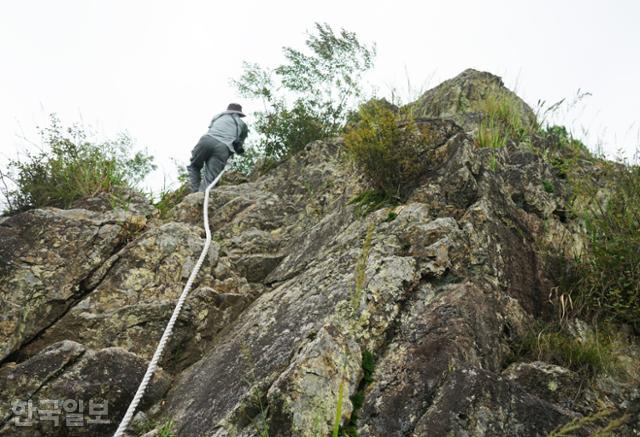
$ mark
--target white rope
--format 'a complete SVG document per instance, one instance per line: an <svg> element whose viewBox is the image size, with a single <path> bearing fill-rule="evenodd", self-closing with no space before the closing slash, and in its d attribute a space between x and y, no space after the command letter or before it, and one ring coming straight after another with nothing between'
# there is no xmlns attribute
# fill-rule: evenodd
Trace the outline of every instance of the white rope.
<svg viewBox="0 0 640 437"><path fill-rule="evenodd" d="M191 288L196 276L200 269L206 257L211 241L211 233L209 228L208 213L209 194L211 189L215 186L225 171L225 167L209 186L205 190L203 210L204 226L206 237L205 243L199 258L191 273L161 338L157 348L148 366L145 374L119 426L113 437L122 437L129 424L151 378L156 369L166 344L171 336L174 325Z"/></svg>

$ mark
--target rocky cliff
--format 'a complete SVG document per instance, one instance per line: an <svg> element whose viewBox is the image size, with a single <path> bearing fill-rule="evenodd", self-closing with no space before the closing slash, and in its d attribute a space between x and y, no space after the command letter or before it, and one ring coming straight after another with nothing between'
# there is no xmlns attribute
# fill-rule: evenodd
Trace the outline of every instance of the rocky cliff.
<svg viewBox="0 0 640 437"><path fill-rule="evenodd" d="M640 433L637 385L608 376L589 380L569 369L551 363L518 360L513 345L538 322L555 317L551 297L558 280L558 268L548 255L570 256L581 251L581 225L566 214L567 183L533 148L512 142L498 150L477 148L478 104L491 92L515 101L524 124L535 118L530 108L491 74L469 70L431 90L414 104L418 124L430 130L432 142L417 159L429 160L429 169L405 204L362 215L350 200L367 188L362 178L345 157L341 139L313 143L273 169L248 178L230 176L211 193L209 210L213 244L143 403L130 434L194 436L330 435L338 413L343 432L365 436L541 436L572 420L597 414L606 405L627 422L617 432L632 436ZM125 208L114 208L100 199L89 199L68 210L45 208L0 219L0 435L111 435L126 410L203 244L202 193L189 195L161 219L145 201L133 197ZM65 400L58 415L42 415L45 400ZM629 345L630 361L640 357L637 346Z"/></svg>

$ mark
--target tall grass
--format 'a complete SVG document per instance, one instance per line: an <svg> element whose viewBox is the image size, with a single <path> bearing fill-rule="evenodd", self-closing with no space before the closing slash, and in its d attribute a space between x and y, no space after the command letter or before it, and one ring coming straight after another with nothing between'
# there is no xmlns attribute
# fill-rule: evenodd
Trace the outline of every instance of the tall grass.
<svg viewBox="0 0 640 437"><path fill-rule="evenodd" d="M390 199L403 200L417 185L429 162L420 154L429 138L418 128L410 112L396 108L384 100L373 100L361 106L358 113L347 128L344 138L346 148L355 165L362 171L372 188Z"/></svg>
<svg viewBox="0 0 640 437"><path fill-rule="evenodd" d="M500 148L505 146L508 140L512 140L518 142L528 139L532 133L538 129L537 123L524 119L520 110L516 106L516 102L504 96L498 96L494 94L490 94L481 102L480 111L482 114L482 118L476 134L476 142L479 147L496 148Z"/></svg>
<svg viewBox="0 0 640 437"><path fill-rule="evenodd" d="M576 188L581 191L580 195L590 201L573 212L584 220L587 236L587 247L581 256L572 264L570 280L566 281L566 287L574 302L583 311L607 319L629 324L640 333L640 167L607 163L604 167L601 179L608 181L605 188L598 189L603 185L589 180L578 182Z"/></svg>

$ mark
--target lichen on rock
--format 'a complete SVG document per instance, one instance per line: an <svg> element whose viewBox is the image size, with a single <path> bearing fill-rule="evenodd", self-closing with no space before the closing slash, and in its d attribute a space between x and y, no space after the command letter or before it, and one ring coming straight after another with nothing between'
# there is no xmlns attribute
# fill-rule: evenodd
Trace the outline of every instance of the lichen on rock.
<svg viewBox="0 0 640 437"><path fill-rule="evenodd" d="M360 436L545 435L568 421L597 412L602 400L621 414L634 415L640 399L637 387L613 378L596 383L558 364L523 360L514 353L514 342L527 334L537 321L551 320L556 309L550 301L558 281L558 268L547 255L574 256L584 245L579 221L567 215L568 185L533 148L514 141L497 150L479 148L475 138L484 99L491 94L510 101L523 124L533 122L533 111L492 74L469 70L431 90L413 104L417 124L431 131L431 142L419 154L430 166L405 203L360 215L350 201L367 188L364 180L344 158L341 138L316 141L270 170L231 180L211 192L209 211L213 242L141 410L156 429L169 422L177 436L328 435L336 425L358 431ZM122 417L203 245L202 215L203 193L190 194L164 216L150 219L144 206L128 212L102 208L100 200L88 199L70 210L46 209L24 212L0 222L0 336L3 362L0 367L1 431L17 433L8 404L14 399L101 397L109 401L109 425L78 428L79 434L109 435ZM60 430L38 421L29 435L59 435ZM636 341L625 352L630 364L640 352ZM623 432L638 432L638 419L630 420Z"/></svg>

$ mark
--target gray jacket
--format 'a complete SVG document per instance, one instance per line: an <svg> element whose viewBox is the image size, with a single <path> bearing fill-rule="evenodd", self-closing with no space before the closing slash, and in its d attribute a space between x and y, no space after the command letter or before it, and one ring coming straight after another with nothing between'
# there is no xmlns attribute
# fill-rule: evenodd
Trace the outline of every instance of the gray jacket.
<svg viewBox="0 0 640 437"><path fill-rule="evenodd" d="M233 145L234 141L239 140L239 144L243 145L248 133L248 128L247 126L237 113L229 112L225 111L213 117L208 130L207 134L225 144L233 154L235 151Z"/></svg>

